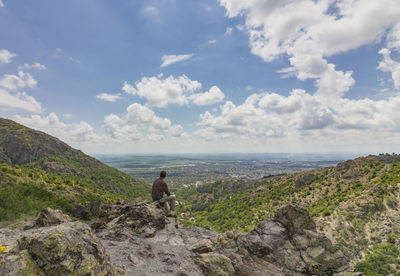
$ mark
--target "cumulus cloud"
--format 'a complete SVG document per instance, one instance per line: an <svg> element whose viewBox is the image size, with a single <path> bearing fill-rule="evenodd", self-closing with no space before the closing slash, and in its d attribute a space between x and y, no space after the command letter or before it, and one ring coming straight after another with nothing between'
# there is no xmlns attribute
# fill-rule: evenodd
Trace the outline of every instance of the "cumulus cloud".
<svg viewBox="0 0 400 276"><path fill-rule="evenodd" d="M18 71L18 75L14 75L6 74L4 76L0 81L0 87L2 87L9 90L15 90L21 88L27 88L25 87L31 88L35 87L37 85L37 81L28 73L24 73L23 71Z"/></svg>
<svg viewBox="0 0 400 276"><path fill-rule="evenodd" d="M46 66L43 65L37 62L36 62L32 64L25 64L23 65L18 67L18 69L32 69L41 70L45 70L47 69Z"/></svg>
<svg viewBox="0 0 400 276"><path fill-rule="evenodd" d="M379 41L384 35L386 31L390 30L389 38L391 47L397 47L399 40L399 28L398 19L400 15L400 2L395 0L371 1L367 0L349 1L317 1L307 0L297 1L293 0L281 1L256 0L252 1L228 0L219 0L220 4L226 8L227 16L231 18L244 14L246 20L245 27L249 36L251 52L260 57L266 62L270 62L285 54L289 57L291 67L283 69L284 77L295 76L300 80L315 79L318 94L329 101L335 101L342 97L355 83L352 77L352 71L341 71L336 69L334 64L327 63L326 58L335 54L357 48L363 45Z"/></svg>
<svg viewBox="0 0 400 276"><path fill-rule="evenodd" d="M383 55L383 60L379 62L378 69L384 72L391 73L392 78L394 85L395 88L400 89L400 62L397 62L391 59L391 51L386 48L384 48L379 51L379 54Z"/></svg>
<svg viewBox="0 0 400 276"><path fill-rule="evenodd" d="M161 57L162 63L160 66L162 68L163 68L172 64L185 61L189 59L194 55L192 54L185 54L181 55L164 55Z"/></svg>
<svg viewBox="0 0 400 276"><path fill-rule="evenodd" d="M105 93L101 93L94 96L98 99L103 100L109 102L114 102L122 98L120 93L114 94Z"/></svg>
<svg viewBox="0 0 400 276"><path fill-rule="evenodd" d="M24 88L34 88L37 84L36 80L28 73L24 73L23 71L19 71L18 75L14 75L6 74L0 80L0 108L8 110L13 109L18 109L23 110L34 113L41 113L42 109L41 104L33 97L29 95L25 92L20 92L17 90Z"/></svg>
<svg viewBox="0 0 400 276"><path fill-rule="evenodd" d="M6 109L4 110L14 109L18 109L23 110L34 113L41 113L42 109L41 104L37 102L35 98L29 95L24 92L10 92L6 90L0 88L0 109Z"/></svg>
<svg viewBox="0 0 400 276"><path fill-rule="evenodd" d="M181 106L188 103L187 95L201 88L201 84L197 81L191 81L187 76L183 75L175 79L173 76L162 79L158 77L152 77L148 78L144 77L140 82L135 83L138 96L147 99L149 105L159 107L166 107L170 104L176 104Z"/></svg>
<svg viewBox="0 0 400 276"><path fill-rule="evenodd" d="M119 141L129 140L132 141L144 141L146 136L147 138L152 137L150 141L161 141L160 137L166 137L163 135L168 135L172 137L181 137L185 134L181 125L173 125L169 119L160 117L155 114L154 111L149 108L138 103L134 103L127 107L126 113L121 117L114 114L107 115L104 119L104 124L103 126L107 135L112 138Z"/></svg>
<svg viewBox="0 0 400 276"><path fill-rule="evenodd" d="M314 80L316 90L313 94L296 88L287 97L271 92L251 95L243 104L238 105L228 102L221 106L219 111L208 111L201 115L198 134L205 137L234 137L233 132L240 137L247 133L252 137L288 137L299 140L303 137L317 137L328 136L332 139L337 136L337 130L341 131L341 137L361 138L382 136L389 137L400 131L398 120L400 109L394 107L399 103L400 95L396 94L385 100L372 100L367 98L356 100L346 98L346 94L355 83L352 70L338 70L335 64L328 62L329 57L361 46L386 40L386 47L379 52L383 57L377 69L391 74L394 85L398 90L400 83L400 71L399 63L391 58L391 51L399 51L400 41L400 2L395 0L372 1L366 0L348 0L330 1L294 0L280 1L258 0L247 1L235 0L219 0L220 4L225 7L227 16L231 18L242 16L246 22L238 28L248 34L251 52L267 63L282 57L288 58L290 66L278 71L283 78L294 77L302 81L309 79ZM262 131L257 132L254 128Z"/></svg>
<svg viewBox="0 0 400 276"><path fill-rule="evenodd" d="M164 78L162 74L157 75L159 76L149 77L144 77L133 85L126 82L124 82L122 89L125 93L138 96L147 100L147 105L163 108L167 107L170 104L175 104L180 106L188 104L192 102L197 105L210 105L222 101L224 98L224 94L217 86L213 86L209 91L202 93L195 93L203 87L199 81L189 79L186 75L184 75L177 77L171 76Z"/></svg>
<svg viewBox="0 0 400 276"><path fill-rule="evenodd" d="M12 58L16 56L16 54L9 51L5 49L1 49L3 50L0 50L0 64L5 64L10 63ZM1 0L0 1L0 8L2 4Z"/></svg>
<svg viewBox="0 0 400 276"><path fill-rule="evenodd" d="M236 105L231 102L227 102L221 106L219 111L207 111L200 116L198 135L206 139L237 138L245 139L250 137L260 141L273 137L300 137L304 135L326 135L331 132L332 138L336 136L339 129L341 138L353 135L376 137L376 134L391 136L395 133L400 133L400 123L397 118L400 114L400 95L377 101L369 99L354 100L342 98L335 102L325 102L317 95L312 95L301 89L295 89L287 97L274 93L264 93L250 95L245 102L240 105Z"/></svg>
<svg viewBox="0 0 400 276"><path fill-rule="evenodd" d="M17 114L14 118L16 121L29 127L43 131L60 139L64 141L71 142L89 142L93 143L99 141L100 137L94 132L94 128L89 124L83 121L79 123L68 124L63 122L59 120L58 116L52 112L47 116L33 115L30 117L23 117Z"/></svg>
<svg viewBox="0 0 400 276"><path fill-rule="evenodd" d="M131 85L127 82L125 81L122 88L123 91L128 94L135 95L136 93L136 89Z"/></svg>
<svg viewBox="0 0 400 276"><path fill-rule="evenodd" d="M258 138L263 137L282 136L282 130L281 125L282 121L278 118L271 118L260 108L255 105L259 100L261 95L255 94L249 96L245 102L238 106L229 101L220 106L220 115L213 114L208 111L201 115L201 119L198 125L201 128L195 133L200 136L207 139L218 138L240 137L245 139L249 137L253 137Z"/></svg>
<svg viewBox="0 0 400 276"><path fill-rule="evenodd" d="M210 105L223 101L223 100L225 96L220 89L216 86L212 86L208 92L202 93L193 94L190 98L196 106L197 105L202 106L206 105Z"/></svg>
<svg viewBox="0 0 400 276"><path fill-rule="evenodd" d="M398 23L389 33L387 39L388 44L387 42L389 48L396 50L398 52L400 52L400 23Z"/></svg>
<svg viewBox="0 0 400 276"><path fill-rule="evenodd" d="M160 142L164 140L165 139L164 135L156 134L151 134L149 135L148 135L146 139L154 142Z"/></svg>

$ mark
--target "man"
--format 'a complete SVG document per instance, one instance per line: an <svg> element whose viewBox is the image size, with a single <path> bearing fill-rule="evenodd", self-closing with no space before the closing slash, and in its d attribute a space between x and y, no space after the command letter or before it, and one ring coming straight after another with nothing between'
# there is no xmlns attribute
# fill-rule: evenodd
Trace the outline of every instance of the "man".
<svg viewBox="0 0 400 276"><path fill-rule="evenodd" d="M176 217L175 208L175 195L171 195L171 194L168 189L168 187L165 181L164 180L166 177L166 171L161 171L160 173L160 177L154 181L152 188L152 197L153 201L157 201L162 204L164 204L165 209L168 216L172 217Z"/></svg>

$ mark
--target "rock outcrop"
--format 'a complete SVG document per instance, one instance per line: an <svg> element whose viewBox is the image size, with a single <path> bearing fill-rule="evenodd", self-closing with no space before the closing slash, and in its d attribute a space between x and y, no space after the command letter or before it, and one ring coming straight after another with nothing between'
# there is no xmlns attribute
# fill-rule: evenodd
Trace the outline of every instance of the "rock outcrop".
<svg viewBox="0 0 400 276"><path fill-rule="evenodd" d="M135 201L130 203L124 202L110 206L101 219L92 225L93 231L84 223L73 221L50 209L46 209L41 213L31 229L14 231L0 228L0 244L9 245L11 249L0 255L0 275L12 275L23 272L39 275L68 275L73 272L77 275L114 275L118 274L135 275L269 275L331 275L345 270L346 260L342 252L336 249L326 237L316 232L315 224L307 210L296 204L290 204L278 210L274 218L260 223L254 230L248 233L239 233L232 231L220 233L197 227L188 228L182 226L173 218L166 218L161 210L152 203L144 201Z"/></svg>
<svg viewBox="0 0 400 276"><path fill-rule="evenodd" d="M73 220L67 215L62 213L62 211L49 208L45 208L38 216L34 221L32 224L28 224L25 228L26 229L37 227L41 227L57 225L65 222L69 222Z"/></svg>
<svg viewBox="0 0 400 276"><path fill-rule="evenodd" d="M102 220L93 224L92 228L97 230L100 229L106 229L107 237L113 240L123 240L138 234L144 237L153 237L157 231L165 228L166 218L162 210L158 208L152 203L138 199L130 202L117 202L117 204L112 205L106 210Z"/></svg>
<svg viewBox="0 0 400 276"><path fill-rule="evenodd" d="M79 221L72 222L70 218L59 211L47 208L37 217L30 230L20 230L0 229L0 244L8 246L9 250L0 254L0 275L117 275L122 274L111 265L108 256L101 242L93 233L88 225Z"/></svg>

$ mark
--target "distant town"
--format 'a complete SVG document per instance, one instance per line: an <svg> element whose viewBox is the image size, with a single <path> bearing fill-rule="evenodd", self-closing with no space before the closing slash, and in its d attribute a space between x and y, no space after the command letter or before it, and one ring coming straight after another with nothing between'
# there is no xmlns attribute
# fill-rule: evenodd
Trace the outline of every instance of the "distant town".
<svg viewBox="0 0 400 276"><path fill-rule="evenodd" d="M344 160L355 157L354 155L322 154L300 154L296 155L280 154L226 154L222 155L147 155L137 156L133 155L125 156L109 156L101 155L97 156L102 162L119 169L127 173L148 183L152 183L162 169L167 171L167 181L171 190L176 190L193 186L197 186L225 179L257 179L274 175L291 173L333 166Z"/></svg>

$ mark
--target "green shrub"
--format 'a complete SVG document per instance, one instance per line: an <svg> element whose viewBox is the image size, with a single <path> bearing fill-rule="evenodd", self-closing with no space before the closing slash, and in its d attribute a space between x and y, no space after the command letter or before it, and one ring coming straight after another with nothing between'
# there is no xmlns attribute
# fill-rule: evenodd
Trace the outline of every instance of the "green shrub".
<svg viewBox="0 0 400 276"><path fill-rule="evenodd" d="M400 264L399 253L400 255L400 250L396 248L394 244L388 243L380 243L382 244L377 244L373 246L371 253L366 256L364 260L356 264L356 271L362 272L366 275L386 275L397 272L393 269L392 265L396 265Z"/></svg>

